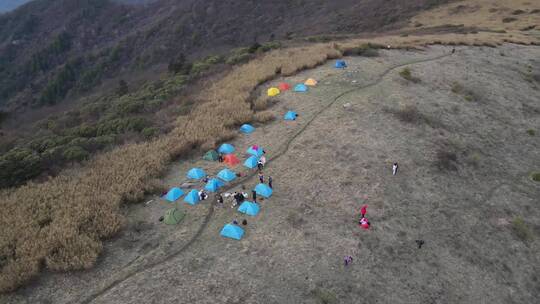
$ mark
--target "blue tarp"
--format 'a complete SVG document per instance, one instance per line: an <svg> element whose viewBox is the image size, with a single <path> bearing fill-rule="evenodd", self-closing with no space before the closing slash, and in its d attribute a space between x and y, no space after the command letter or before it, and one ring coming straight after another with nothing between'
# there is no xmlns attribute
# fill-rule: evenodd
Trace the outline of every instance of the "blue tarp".
<svg viewBox="0 0 540 304"><path fill-rule="evenodd" d="M240 129L241 132L244 133L248 134L253 132L255 129L254 127L249 124L245 124L241 126Z"/></svg>
<svg viewBox="0 0 540 304"><path fill-rule="evenodd" d="M188 178L195 179L201 179L207 176L204 170L200 168L192 168L192 169L188 171L187 176Z"/></svg>
<svg viewBox="0 0 540 304"><path fill-rule="evenodd" d="M296 120L297 116L298 116L296 112L292 111L288 111L284 116L284 119L287 120Z"/></svg>
<svg viewBox="0 0 540 304"><path fill-rule="evenodd" d="M207 191L216 192L220 187L225 186L223 185L225 184L218 179L214 178L210 180L209 180L205 187L205 188Z"/></svg>
<svg viewBox="0 0 540 304"><path fill-rule="evenodd" d="M343 60L337 60L335 64L335 68L346 68L347 66L346 62Z"/></svg>
<svg viewBox="0 0 540 304"><path fill-rule="evenodd" d="M226 169L221 170L217 175L219 178L225 181L229 182L235 179L236 177L236 173L229 169L225 168Z"/></svg>
<svg viewBox="0 0 540 304"><path fill-rule="evenodd" d="M298 84L294 87L294 91L297 92L306 92L308 91L308 87L304 84Z"/></svg>
<svg viewBox="0 0 540 304"><path fill-rule="evenodd" d="M187 203L191 205L193 205L197 204L200 200L199 195L197 190L193 189L185 196L183 200Z"/></svg>
<svg viewBox="0 0 540 304"><path fill-rule="evenodd" d="M259 146L258 146L257 150L256 148L255 150L253 146L250 146L247 150L246 152L251 155L259 157L263 155L263 148Z"/></svg>
<svg viewBox="0 0 540 304"><path fill-rule="evenodd" d="M180 198L184 193L180 188L175 187L171 189L170 189L164 197L164 199L170 202L174 202Z"/></svg>
<svg viewBox="0 0 540 304"><path fill-rule="evenodd" d="M268 186L265 184L260 183L260 184L257 185L254 190L256 191L257 195L264 196L262 197L269 198L272 194L273 190Z"/></svg>
<svg viewBox="0 0 540 304"><path fill-rule="evenodd" d="M234 146L230 145L232 144L224 143L219 147L218 152L224 154L230 154L234 152L235 150Z"/></svg>
<svg viewBox="0 0 540 304"><path fill-rule="evenodd" d="M222 235L221 236L234 239L239 240L243 237L244 233L244 230L240 227L236 225L232 224L226 224L222 229L220 233Z"/></svg>
<svg viewBox="0 0 540 304"><path fill-rule="evenodd" d="M244 162L244 166L249 168L252 169L256 167L257 167L258 162L259 158L256 156L252 155Z"/></svg>
<svg viewBox="0 0 540 304"><path fill-rule="evenodd" d="M253 202L246 201L242 203L238 209L239 212L252 216L256 216L259 213L260 209L259 205L258 204Z"/></svg>

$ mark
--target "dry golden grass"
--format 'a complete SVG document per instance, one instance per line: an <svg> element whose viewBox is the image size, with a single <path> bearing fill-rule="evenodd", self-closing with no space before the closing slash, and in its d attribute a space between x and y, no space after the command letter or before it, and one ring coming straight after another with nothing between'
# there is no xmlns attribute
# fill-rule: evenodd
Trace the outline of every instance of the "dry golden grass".
<svg viewBox="0 0 540 304"><path fill-rule="evenodd" d="M463 25L466 27L476 27L480 29L488 29L494 31L515 31L525 29L535 25L540 30L540 2L527 0L465 0L438 7L428 11L423 12L411 19L411 26L422 24L420 27L425 27L444 26L449 24L456 25Z"/></svg>
<svg viewBox="0 0 540 304"><path fill-rule="evenodd" d="M160 176L171 159L185 154L196 147L208 148L235 137L237 126L250 121L267 121L273 118L270 113L251 111L250 94L259 85L281 74L292 75L300 70L317 66L330 58L340 57L342 52L369 42L396 47L415 47L434 43L479 45L512 42L528 44L538 42L534 38L520 33L480 33L473 35L451 34L401 37L397 36L384 36L372 39L355 39L334 44L320 44L273 51L236 68L196 98L201 101L188 115L179 117L175 123L176 127L168 134L151 142L127 145L96 157L88 162L85 167L77 171L68 171L42 184L29 184L16 189L0 191L0 207L2 211L0 218L0 291L11 291L38 274L43 267L53 270L85 269L93 265L102 249L101 240L112 236L122 227L123 219L120 209L122 203L140 201L146 192L156 188L155 178ZM265 100L257 108L263 110L266 106Z"/></svg>

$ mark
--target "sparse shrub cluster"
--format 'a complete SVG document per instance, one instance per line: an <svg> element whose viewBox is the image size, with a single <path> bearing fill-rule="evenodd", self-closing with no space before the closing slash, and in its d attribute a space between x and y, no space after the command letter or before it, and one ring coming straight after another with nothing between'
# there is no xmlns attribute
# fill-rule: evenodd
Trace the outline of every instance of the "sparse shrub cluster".
<svg viewBox="0 0 540 304"><path fill-rule="evenodd" d="M525 242L531 241L533 238L533 233L523 219L523 218L519 217L515 217L512 221L512 229L516 236L521 240Z"/></svg>
<svg viewBox="0 0 540 304"><path fill-rule="evenodd" d="M408 81L415 83L418 83L422 81L417 77L413 76L412 73L411 69L407 67L407 68L402 69L399 73L400 76Z"/></svg>
<svg viewBox="0 0 540 304"><path fill-rule="evenodd" d="M534 172L531 174L531 178L533 181L540 182L540 172Z"/></svg>
<svg viewBox="0 0 540 304"><path fill-rule="evenodd" d="M369 43L364 43L357 47L353 47L348 49L344 51L344 55L349 56L356 56L371 57L375 57L379 56L378 48L379 49L384 48L382 45Z"/></svg>
<svg viewBox="0 0 540 304"><path fill-rule="evenodd" d="M454 82L452 85L451 90L454 94L460 95L467 101L479 101L480 99L478 95L471 90L466 88L458 82Z"/></svg>

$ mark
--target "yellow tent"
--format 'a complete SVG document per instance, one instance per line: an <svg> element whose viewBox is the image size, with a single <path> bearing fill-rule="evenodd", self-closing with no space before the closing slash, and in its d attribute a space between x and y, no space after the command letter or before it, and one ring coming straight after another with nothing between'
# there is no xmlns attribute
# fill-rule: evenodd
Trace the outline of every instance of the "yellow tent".
<svg viewBox="0 0 540 304"><path fill-rule="evenodd" d="M277 88L273 87L269 89L268 88L267 95L271 97L278 95L279 93L280 95L280 90Z"/></svg>
<svg viewBox="0 0 540 304"><path fill-rule="evenodd" d="M311 86L315 86L317 85L317 81L315 80L316 79L310 78L305 81L305 85Z"/></svg>

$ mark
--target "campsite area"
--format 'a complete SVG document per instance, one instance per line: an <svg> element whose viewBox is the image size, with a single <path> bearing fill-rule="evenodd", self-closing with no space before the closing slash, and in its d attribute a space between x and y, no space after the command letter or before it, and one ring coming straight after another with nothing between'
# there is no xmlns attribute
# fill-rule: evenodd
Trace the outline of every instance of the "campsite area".
<svg viewBox="0 0 540 304"><path fill-rule="evenodd" d="M333 59L319 67L261 85L259 94L266 97L267 89L281 82L296 84L313 77L319 83L304 93L286 91L268 100L277 119L267 124L256 124L254 132L231 141L241 162L246 159L244 151L255 143L266 150L268 161L263 174L274 178L274 192L271 198L260 201L261 211L256 217L247 217L237 212L227 199L224 207L214 206L214 196L193 206L178 201L179 208L187 213L181 224L169 226L157 221L173 205L157 197L147 197L150 202L126 206L130 214L126 229L111 242L107 242L101 259L94 269L73 273L49 273L7 297L10 303L395 303L533 303L540 295L538 241L531 241L523 229L540 232L538 201L540 188L529 176L540 163L540 140L527 132L540 126L540 83L526 79L530 69L540 69L540 48L506 44L500 47L464 47L434 46L419 49L379 50L375 57L345 57L346 69L335 69ZM166 185L187 190L185 174L191 167L200 167L214 177L224 164L202 160L203 151L197 151L189 160L176 161L165 178ZM249 221L241 241L220 237L220 229L235 218ZM228 191L242 190L249 193L258 182L256 174ZM358 227L360 207L368 204L369 231ZM291 109L299 114L296 121L283 121L283 114ZM347 255L354 257L351 265L344 267L342 258ZM399 173L393 177L391 168L394 161L399 163ZM240 165L231 169L241 173L254 172ZM518 226L516 218L529 223L525 228ZM422 240L426 243L419 249L415 240Z"/></svg>

